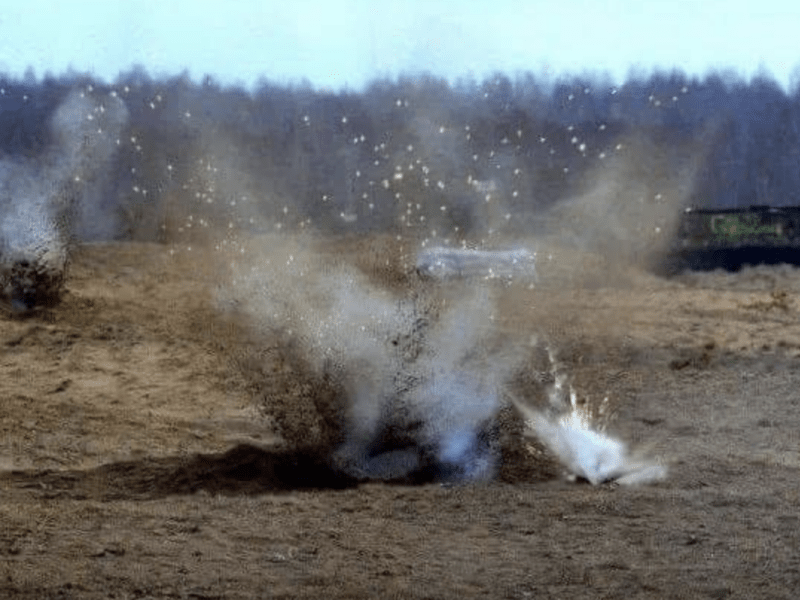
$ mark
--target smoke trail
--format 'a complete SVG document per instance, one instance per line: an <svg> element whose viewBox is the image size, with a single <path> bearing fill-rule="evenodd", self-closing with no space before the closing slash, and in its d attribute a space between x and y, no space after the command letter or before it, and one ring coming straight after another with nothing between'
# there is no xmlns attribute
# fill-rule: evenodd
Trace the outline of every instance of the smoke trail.
<svg viewBox="0 0 800 600"><path fill-rule="evenodd" d="M127 108L117 97L94 98L86 91L73 90L62 102L51 119L52 147L36 161L11 158L0 161L0 296L13 312L23 312L56 300L62 283L68 258L68 246L76 228L97 223L98 215L91 204L82 200L103 175L116 148L120 133L128 118Z"/></svg>

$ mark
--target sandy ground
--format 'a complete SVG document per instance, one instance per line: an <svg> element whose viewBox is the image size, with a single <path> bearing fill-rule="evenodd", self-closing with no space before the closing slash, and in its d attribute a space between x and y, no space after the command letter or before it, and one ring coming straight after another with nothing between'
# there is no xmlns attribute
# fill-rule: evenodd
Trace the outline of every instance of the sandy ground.
<svg viewBox="0 0 800 600"><path fill-rule="evenodd" d="M75 257L63 303L30 319L0 319L0 597L7 598L561 598L795 598L800 587L800 374L799 272L785 267L758 267L737 273L687 274L668 281L645 275L618 281L598 280L581 285L505 290L497 327L519 334L546 335L561 347L583 395L613 399L612 432L670 465L666 481L645 487L569 483L557 472L507 476L494 483L456 486L356 483L338 476L314 458L282 445L263 400L281 392L281 382L303 379L272 345L254 347L236 324L219 318L213 306L214 274L186 250L173 256L165 245L84 246ZM254 379L252 364L257 358L262 376Z"/></svg>

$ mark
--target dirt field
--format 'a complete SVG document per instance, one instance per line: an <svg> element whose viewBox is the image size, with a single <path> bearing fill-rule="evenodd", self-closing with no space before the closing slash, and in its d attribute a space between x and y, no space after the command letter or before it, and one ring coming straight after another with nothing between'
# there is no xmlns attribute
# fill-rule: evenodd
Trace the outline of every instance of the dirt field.
<svg viewBox="0 0 800 600"><path fill-rule="evenodd" d="M581 393L611 397L616 411L609 429L670 466L666 481L642 487L569 483L555 470L528 476L509 467L499 482L459 486L358 483L335 474L324 463L281 442L273 419L258 408L289 381L303 382L276 345L255 347L235 323L219 318L213 304L214 273L186 250L172 256L168 246L127 244L82 247L76 254L63 303L29 319L0 319L0 597L7 598L638 598L795 598L800 587L800 372L800 272L784 267L760 267L733 274L687 274L668 281L640 274L629 280L607 281L600 277L581 286L505 290L497 326L510 332L548 335L568 357ZM257 358L260 377L251 375Z"/></svg>

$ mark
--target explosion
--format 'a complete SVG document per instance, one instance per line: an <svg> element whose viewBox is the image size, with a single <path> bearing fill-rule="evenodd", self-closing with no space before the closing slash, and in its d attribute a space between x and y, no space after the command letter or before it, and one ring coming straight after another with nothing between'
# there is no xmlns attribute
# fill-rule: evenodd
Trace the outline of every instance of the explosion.
<svg viewBox="0 0 800 600"><path fill-rule="evenodd" d="M608 397L604 398L597 409L596 417L589 402L579 403L577 393L571 383L567 394L568 373L555 357L555 353L548 347L548 351L554 382L549 390L550 414L532 409L518 399L514 399L514 404L523 415L526 423L525 436L541 442L567 471L570 481L583 480L595 485L610 481L626 485L655 482L664 479L667 473L666 466L632 457L625 443L609 435L605 432L608 419Z"/></svg>
<svg viewBox="0 0 800 600"><path fill-rule="evenodd" d="M52 148L37 160L7 159L0 160L0 305L14 314L23 314L58 301L65 274L74 228L95 221L96 208L84 200L92 183L108 171L108 163L116 151L116 142L128 118L128 112L123 102L116 97L94 98L85 92L74 90L62 101L51 120Z"/></svg>
<svg viewBox="0 0 800 600"><path fill-rule="evenodd" d="M500 451L490 431L501 405L501 386L514 367L513 355L493 329L494 293L490 285L468 285L461 279L442 285L422 279L410 268L402 291L393 291L370 281L362 272L314 250L306 240L275 236L250 246L245 254L252 262L239 260L235 265L231 288L220 299L246 314L249 322L272 337L280 330L298 346L313 375L340 386L342 431L334 436L339 443L332 450L332 461L339 470L358 478L387 480L430 478L438 480L488 480L494 476Z"/></svg>
<svg viewBox="0 0 800 600"><path fill-rule="evenodd" d="M509 386L524 365L525 348L521 340L502 332L495 322L499 293L508 285L527 282L534 276L532 254L518 251L500 267L511 269L501 280L488 275L495 253L437 248L409 261L403 285L388 288L304 236L259 236L232 254L230 287L220 290L219 303L243 314L252 328L297 350L310 381L325 382L339 390L331 396L313 390L315 404L326 396L336 406L316 406L317 412L337 415L330 434L321 442L334 469L362 480L466 482L489 481L498 475L508 437L504 436L501 412L516 406L518 418L528 426L522 435L537 438L573 475L595 484L610 480L631 484L658 480L666 474L662 467L633 459L624 444L595 428L590 410L579 404L564 367L550 351L550 367L556 381L550 391L551 412L538 412L512 397ZM301 414L283 433L294 441L308 441L308 413ZM437 278L418 271L433 260L455 267L449 277Z"/></svg>

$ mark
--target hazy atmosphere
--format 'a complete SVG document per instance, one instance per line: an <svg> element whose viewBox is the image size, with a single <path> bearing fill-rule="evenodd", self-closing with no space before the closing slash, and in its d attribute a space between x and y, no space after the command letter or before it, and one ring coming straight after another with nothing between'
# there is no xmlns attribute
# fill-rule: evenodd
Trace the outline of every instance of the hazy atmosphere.
<svg viewBox="0 0 800 600"><path fill-rule="evenodd" d="M0 16L0 523L0 596L12 598L285 598L794 597L798 588L798 362L800 358L800 52L791 51L800 10L777 2L634 3L428 2L163 3L33 2L7 7Z"/></svg>

